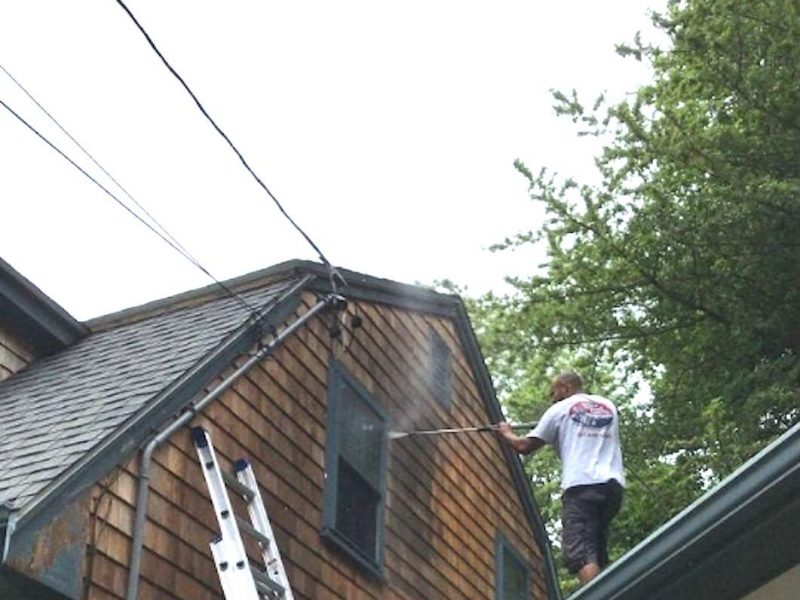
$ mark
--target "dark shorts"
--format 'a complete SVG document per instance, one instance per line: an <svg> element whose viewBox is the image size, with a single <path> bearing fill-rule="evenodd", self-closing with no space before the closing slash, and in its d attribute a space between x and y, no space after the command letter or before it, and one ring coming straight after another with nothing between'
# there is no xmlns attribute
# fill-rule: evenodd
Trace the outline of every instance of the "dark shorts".
<svg viewBox="0 0 800 600"><path fill-rule="evenodd" d="M562 548L566 567L571 573L575 573L588 563L596 563L602 568L608 564L607 544L609 524L621 507L623 487L617 482L612 480L601 484L574 486L564 492L562 498Z"/></svg>

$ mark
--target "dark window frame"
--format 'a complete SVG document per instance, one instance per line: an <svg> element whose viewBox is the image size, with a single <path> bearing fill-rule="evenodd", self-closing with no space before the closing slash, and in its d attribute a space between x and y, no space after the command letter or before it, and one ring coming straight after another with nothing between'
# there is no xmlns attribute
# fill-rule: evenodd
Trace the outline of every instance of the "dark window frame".
<svg viewBox="0 0 800 600"><path fill-rule="evenodd" d="M429 336L430 359L428 371L428 382L433 396L438 405L445 410L449 410L452 403L453 387L453 352L442 336L434 329L430 327Z"/></svg>
<svg viewBox="0 0 800 600"><path fill-rule="evenodd" d="M337 361L332 361L329 371L328 379L325 462L325 471L326 475L323 494L323 506L321 535L352 560L368 574L385 582L385 577L383 568L385 537L384 519L386 488L386 470L388 450L388 439L386 435L381 436L379 467L379 479L377 489L367 482L370 487L378 496L375 519L375 553L370 557L352 540L337 528L337 501L339 480L340 442L340 432L337 425L338 412L341 407L341 394L344 386L348 386L370 411L382 421L385 428L388 422L385 411L366 389Z"/></svg>
<svg viewBox="0 0 800 600"><path fill-rule="evenodd" d="M506 536L499 530L496 535L495 550L495 600L510 600L505 597L504 589L505 585L504 577L505 561L506 553L508 553L524 573L525 581L525 585L524 598L530 598L533 580L533 570L524 557L510 542Z"/></svg>

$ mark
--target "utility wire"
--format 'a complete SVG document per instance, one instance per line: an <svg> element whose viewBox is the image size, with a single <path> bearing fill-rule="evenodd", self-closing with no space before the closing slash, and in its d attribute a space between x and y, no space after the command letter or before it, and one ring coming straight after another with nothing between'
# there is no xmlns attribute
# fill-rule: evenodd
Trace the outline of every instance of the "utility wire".
<svg viewBox="0 0 800 600"><path fill-rule="evenodd" d="M242 154L225 133L209 114L185 81L166 59L147 32L122 0L117 0L117 2L127 14L145 38L152 49L170 72L180 83L193 100L201 112L219 134L227 143L250 174L273 201L279 210L290 223L304 238L317 254L322 263L327 266L334 292L336 294L336 278L346 285L344 278L333 266L320 249L311 238L290 216L276 197L250 166Z"/></svg>
<svg viewBox="0 0 800 600"><path fill-rule="evenodd" d="M170 239L173 243L195 266L199 266L199 261L173 236L158 221L154 216L129 193L127 189L104 168L83 145L78 142L60 123L2 64L0 64L0 68L17 86L77 147L111 180L150 220L164 235Z"/></svg>
<svg viewBox="0 0 800 600"><path fill-rule="evenodd" d="M252 315L257 315L257 310L242 297L216 278L201 264L186 253L177 245L134 211L114 194L49 140L15 111L4 101L0 98L0 105L9 112L32 132L79 171L128 212L165 242L209 277L230 296L236 300Z"/></svg>

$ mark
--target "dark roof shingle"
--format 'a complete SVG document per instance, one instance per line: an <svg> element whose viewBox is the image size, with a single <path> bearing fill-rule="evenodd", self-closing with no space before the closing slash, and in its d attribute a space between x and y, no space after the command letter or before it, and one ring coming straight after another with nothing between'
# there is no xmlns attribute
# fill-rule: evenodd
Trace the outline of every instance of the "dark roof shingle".
<svg viewBox="0 0 800 600"><path fill-rule="evenodd" d="M0 502L10 502L19 507L41 492L62 472L79 461L97 445L222 343L250 316L235 299L224 297L187 307L160 313L141 320L119 324L109 329L91 334L59 353L36 362L23 371L0 383ZM284 281L242 294L249 304L259 308L272 306L292 282Z"/></svg>

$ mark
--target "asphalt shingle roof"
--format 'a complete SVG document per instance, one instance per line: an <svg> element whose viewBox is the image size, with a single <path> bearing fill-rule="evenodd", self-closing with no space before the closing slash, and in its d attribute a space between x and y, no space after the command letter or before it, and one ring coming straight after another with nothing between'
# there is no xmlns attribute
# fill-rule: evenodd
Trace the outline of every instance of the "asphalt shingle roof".
<svg viewBox="0 0 800 600"><path fill-rule="evenodd" d="M0 383L0 502L12 501L18 508L39 493L62 472L77 462L173 382L220 345L249 315L235 299L226 296L188 307L161 313L138 321L125 323L91 334L59 353L36 362L21 372ZM241 295L252 305L259 308L273 305L292 282L285 280Z"/></svg>

